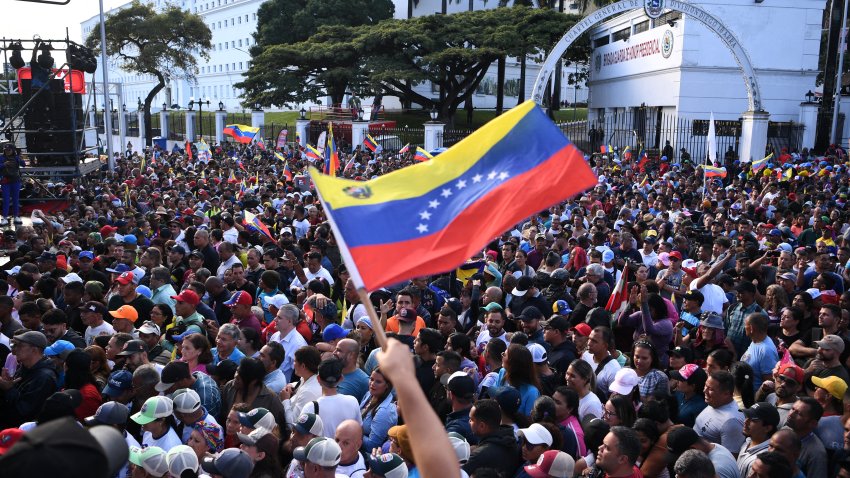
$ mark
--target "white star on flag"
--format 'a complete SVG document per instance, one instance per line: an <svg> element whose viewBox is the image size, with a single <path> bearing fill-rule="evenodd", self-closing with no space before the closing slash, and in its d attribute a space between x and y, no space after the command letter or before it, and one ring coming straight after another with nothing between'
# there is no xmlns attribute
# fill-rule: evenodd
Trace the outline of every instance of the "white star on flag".
<svg viewBox="0 0 850 478"><path fill-rule="evenodd" d="M495 171L491 171L488 175L487 178L488 180L492 180L496 178L497 174Z"/></svg>
<svg viewBox="0 0 850 478"><path fill-rule="evenodd" d="M441 196L445 198L447 198L452 195L452 191L449 189L443 189L441 193Z"/></svg>
<svg viewBox="0 0 850 478"><path fill-rule="evenodd" d="M432 214L427 211L423 211L419 213L422 220L429 220Z"/></svg>
<svg viewBox="0 0 850 478"><path fill-rule="evenodd" d="M501 172L498 176L498 177L500 180L504 180L508 178L509 176L509 174L505 172Z"/></svg>
<svg viewBox="0 0 850 478"><path fill-rule="evenodd" d="M466 187L467 185L467 181L465 180L459 180L456 184L456 188L458 189L462 189Z"/></svg>
<svg viewBox="0 0 850 478"><path fill-rule="evenodd" d="M433 200L429 202L429 208L431 208L436 209L440 204L441 203L437 200Z"/></svg>
<svg viewBox="0 0 850 478"><path fill-rule="evenodd" d="M428 228L427 225L423 224L419 224L417 227L417 231L420 233L424 233L427 232Z"/></svg>
<svg viewBox="0 0 850 478"><path fill-rule="evenodd" d="M481 181L483 178L483 176L479 174L477 174L471 179L473 179L473 183L477 183Z"/></svg>

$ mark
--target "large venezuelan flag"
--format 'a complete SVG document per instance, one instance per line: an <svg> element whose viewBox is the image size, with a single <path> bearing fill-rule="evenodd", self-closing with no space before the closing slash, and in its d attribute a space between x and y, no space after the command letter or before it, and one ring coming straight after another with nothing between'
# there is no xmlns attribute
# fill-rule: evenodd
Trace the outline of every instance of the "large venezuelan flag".
<svg viewBox="0 0 850 478"><path fill-rule="evenodd" d="M703 167L705 171L705 177L710 178L716 177L725 178L727 174L727 170L722 167L717 167L708 165L704 165Z"/></svg>
<svg viewBox="0 0 850 478"><path fill-rule="evenodd" d="M225 126L222 133L232 136L238 143L249 144L254 139L259 132L259 128L250 127L250 126L238 124L231 124Z"/></svg>
<svg viewBox="0 0 850 478"><path fill-rule="evenodd" d="M325 156L324 173L335 177L340 167L340 162L337 150L336 149L334 135L333 137L332 123L328 123L327 146L324 152Z"/></svg>
<svg viewBox="0 0 850 478"><path fill-rule="evenodd" d="M526 101L483 127L433 160L416 164L366 182L354 181L322 175L313 167L310 172L330 221L343 256L356 285L372 290L417 276L434 274L452 270L482 248L485 244L522 219L595 185L597 180L580 152L532 101Z"/></svg>

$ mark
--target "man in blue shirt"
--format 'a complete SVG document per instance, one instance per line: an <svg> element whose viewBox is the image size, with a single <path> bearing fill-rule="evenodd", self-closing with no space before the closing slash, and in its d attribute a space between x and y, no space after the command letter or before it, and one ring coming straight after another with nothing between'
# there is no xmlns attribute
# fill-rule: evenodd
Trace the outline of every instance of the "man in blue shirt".
<svg viewBox="0 0 850 478"><path fill-rule="evenodd" d="M338 387L338 393L352 396L358 400L358 402L362 400L368 390L369 384L369 377L357 366L357 362L359 354L359 346L358 342L352 339L343 339L338 342L333 353L344 364L343 373L344 378Z"/></svg>
<svg viewBox="0 0 850 478"><path fill-rule="evenodd" d="M758 390L764 380L771 380L773 368L779 360L778 352L774 343L767 335L769 322L768 316L763 313L752 313L745 318L745 331L747 336L751 341L745 352L741 357L741 361L748 363L753 369L754 372L753 383L754 390Z"/></svg>
<svg viewBox="0 0 850 478"><path fill-rule="evenodd" d="M281 369L281 364L283 363L286 353L284 348L279 342L270 342L259 350L259 359L264 366L266 373L264 380L264 384L278 395L282 389L286 387L287 383L286 377Z"/></svg>

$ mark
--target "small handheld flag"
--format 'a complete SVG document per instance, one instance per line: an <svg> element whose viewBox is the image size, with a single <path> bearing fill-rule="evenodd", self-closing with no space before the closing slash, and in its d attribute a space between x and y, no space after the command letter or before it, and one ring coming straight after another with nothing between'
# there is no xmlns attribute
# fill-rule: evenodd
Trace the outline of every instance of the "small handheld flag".
<svg viewBox="0 0 850 478"><path fill-rule="evenodd" d="M316 160L321 159L322 157L321 153L313 147L308 144L307 143L305 150L305 154L308 158Z"/></svg>
<svg viewBox="0 0 850 478"><path fill-rule="evenodd" d="M339 157L336 148L334 136L333 137L332 123L328 123L327 145L325 152L325 166L324 173L335 177L339 169L340 165Z"/></svg>
<svg viewBox="0 0 850 478"><path fill-rule="evenodd" d="M764 168L767 164L773 157L773 152L765 158L759 160L753 161L751 165L751 170L755 173L759 171Z"/></svg>
<svg viewBox="0 0 850 478"><path fill-rule="evenodd" d="M378 143L368 134L366 134L366 136L363 142L363 146L370 150L371 152L375 152L378 148Z"/></svg>
<svg viewBox="0 0 850 478"><path fill-rule="evenodd" d="M433 157L433 156L426 151L420 147L417 147L415 152L414 159L414 160L422 162L422 161L426 161L434 158Z"/></svg>
<svg viewBox="0 0 850 478"><path fill-rule="evenodd" d="M725 178L727 174L727 170L723 167L718 167L707 165L703 166L706 178L711 178L716 177Z"/></svg>
<svg viewBox="0 0 850 478"><path fill-rule="evenodd" d="M258 231L270 239L274 240L273 236L266 225L255 215L248 211L243 211L244 217L243 221L243 225Z"/></svg>
<svg viewBox="0 0 850 478"><path fill-rule="evenodd" d="M409 143L404 146L398 151L399 154L403 154L407 153L410 149L410 145Z"/></svg>

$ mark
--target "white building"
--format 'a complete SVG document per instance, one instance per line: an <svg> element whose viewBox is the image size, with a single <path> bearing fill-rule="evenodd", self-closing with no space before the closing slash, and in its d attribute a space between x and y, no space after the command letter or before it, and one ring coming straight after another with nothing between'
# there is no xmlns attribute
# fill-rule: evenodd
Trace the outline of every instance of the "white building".
<svg viewBox="0 0 850 478"><path fill-rule="evenodd" d="M712 111L715 119L737 121L748 108L747 93L741 71L730 51L719 37L701 22L686 15L670 11L655 20L648 18L643 9L637 9L599 24L590 31L593 48L590 78L589 119L596 120L619 115L631 117L645 104L648 118L655 118L658 113L706 121ZM770 113L770 122L801 122L801 104L807 92L815 90L824 5L823 0L772 0L761 2L749 0L701 0L692 2L721 20L727 29L733 32L749 55L757 76L763 109Z"/></svg>
<svg viewBox="0 0 850 478"><path fill-rule="evenodd" d="M190 99L209 98L212 104L208 108L216 109L221 101L229 111L241 109L240 98L241 91L233 86L243 80L243 74L249 69L251 56L247 51L255 43L252 34L256 31L257 11L264 0L150 0L158 9L169 3L175 4L202 17L212 32L212 48L209 52L209 61L199 58L197 80L193 82L177 78L171 79L168 87L158 94L152 105L155 111L164 102L170 106L176 104L185 109ZM110 64L109 77L111 83L121 83L123 92L122 103L127 105L128 110L134 110L139 98L143 99L156 83L156 79L150 76L130 74ZM87 38L92 30L97 28L99 16L95 15L81 24L83 39ZM96 75L96 81L100 81L99 71ZM104 101L100 97L98 107Z"/></svg>
<svg viewBox="0 0 850 478"><path fill-rule="evenodd" d="M242 109L240 91L234 84L239 83L250 66L249 48L254 45L253 34L256 30L258 9L265 0L150 0L158 9L169 2L201 16L212 31L212 48L208 62L199 58L199 70L195 82L172 78L168 87L158 94L152 105L155 111L164 103L186 107L190 98L209 98L215 110L220 102L230 111ZM126 105L128 110L134 110L139 98L143 99L157 81L151 76L130 74L110 64L109 76L111 83L122 83L122 103ZM481 83L473 100L475 108L495 108L496 70L495 65ZM518 59L509 59L506 71L505 108L516 105L520 73ZM447 0L447 10L449 14L475 9L490 9L498 6L498 0ZM564 68L561 98L569 102L586 102L588 91L581 84L577 89L567 84L566 77L575 67ZM441 11L442 0L419 0L413 11L413 16L431 15ZM539 69L533 62L528 61L526 77L526 92L529 92ZM93 29L97 28L99 16L95 15L81 24L83 39L87 38ZM393 0L395 5L395 18L407 18L408 0ZM425 96L436 97L440 94L429 82L418 86L417 91ZM386 97L383 104L388 108L398 107L398 102ZM577 2L567 2L568 13L577 13ZM99 97L97 107L102 107L103 99ZM328 104L329 98L324 98L324 104ZM100 81L100 72L95 81Z"/></svg>

